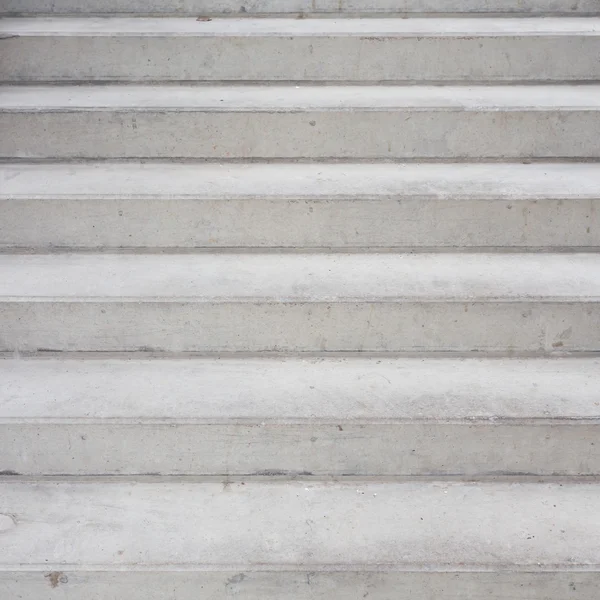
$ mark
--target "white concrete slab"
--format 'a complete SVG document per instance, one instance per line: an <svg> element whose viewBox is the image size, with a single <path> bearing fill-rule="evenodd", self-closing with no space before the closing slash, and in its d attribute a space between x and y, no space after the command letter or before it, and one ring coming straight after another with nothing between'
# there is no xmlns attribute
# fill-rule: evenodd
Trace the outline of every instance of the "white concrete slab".
<svg viewBox="0 0 600 600"><path fill-rule="evenodd" d="M151 473L185 475L311 474L316 475L456 475L478 476L494 474L583 475L600 474L600 448L596 443L600 429L600 362L596 359L469 359L352 358L241 358L147 359L57 357L20 360L0 359L0 472L33 475L94 475Z"/></svg>
<svg viewBox="0 0 600 600"><path fill-rule="evenodd" d="M518 35L533 36L549 34L556 36L576 34L600 36L600 18L559 17L547 18L503 18L493 17L479 18L430 18L306 19L274 19L216 18L209 21L201 21L192 17L152 18L37 17L33 18L5 18L0 21L0 34L24 36L48 36L117 37L131 34L148 37L167 35L203 37L289 36L308 37L360 37L372 35L399 36L475 36Z"/></svg>
<svg viewBox="0 0 600 600"><path fill-rule="evenodd" d="M600 212L600 166L593 164L324 164L242 164L104 163L90 164L0 164L0 248L221 248L225 247L316 248L457 248L461 247L530 248L600 247L600 221L594 216Z"/></svg>
<svg viewBox="0 0 600 600"><path fill-rule="evenodd" d="M3 551L0 564L3 571L76 571L83 570L206 571L224 570L232 572L289 570L300 571L483 571L597 571L599 562L600 516L596 509L600 496L599 484L555 483L391 483L251 482L215 483L51 482L4 481L0 485L3 502Z"/></svg>
<svg viewBox="0 0 600 600"><path fill-rule="evenodd" d="M3 86L0 90L0 111L71 111L75 109L133 109L140 112L150 109L158 109L167 111L198 110L214 112L247 111L274 111L353 110L384 111L390 109L465 111L534 111L559 110L595 111L600 109L600 85L494 86L288 86L135 86L73 86Z"/></svg>
<svg viewBox="0 0 600 600"><path fill-rule="evenodd" d="M407 254L255 254L221 253L220 254L132 255L104 254L0 255L0 298L7 303L24 297L30 300L62 299L138 301L142 300L208 302L320 303L324 302L447 301L463 302L533 300L592 303L600 302L600 257L596 254Z"/></svg>
<svg viewBox="0 0 600 600"><path fill-rule="evenodd" d="M595 199L600 196L600 165L592 163L507 163L486 164L468 163L342 164L330 163L308 164L295 163L275 164L205 163L185 164L169 162L137 163L102 162L98 163L64 163L46 164L8 163L0 164L0 199L17 201L77 198L100 200L111 198L154 199L176 199L225 200L229 198L248 200L264 198L282 201L286 199L319 200L362 198L372 200L382 196L404 201L413 196L425 201L430 198L451 201L457 199L491 199L517 201L521 199L544 201L556 200Z"/></svg>
<svg viewBox="0 0 600 600"><path fill-rule="evenodd" d="M600 348L599 260L597 254L330 254L58 255L0 255L2 300L0 346L5 351L69 350L243 351L476 351L511 352L595 351Z"/></svg>
<svg viewBox="0 0 600 600"><path fill-rule="evenodd" d="M557 420L600 420L600 358L537 359L425 358L372 358L353 356L349 358L240 358L142 359L62 357L0 360L2 382L0 420L4 425L14 420L26 422L55 422L86 421L166 423L188 420L200 423L259 422L265 421L288 424L318 420L336 424L340 422L448 421Z"/></svg>
<svg viewBox="0 0 600 600"><path fill-rule="evenodd" d="M5 86L0 91L0 157L71 159L144 158L291 160L300 159L358 159L362 160L435 159L471 160L541 158L586 160L597 156L600 133L600 86L480 86L476 87L428 86L256 86L223 87L199 86Z"/></svg>
<svg viewBox="0 0 600 600"><path fill-rule="evenodd" d="M600 77L600 18L504 19L493 18L399 19L219 19L200 21L194 18L162 18L155 19L133 18L62 18L4 19L0 23L3 50L0 60L0 77L3 82L91 81L163 82L168 81L256 81L401 82L531 82L598 81Z"/></svg>

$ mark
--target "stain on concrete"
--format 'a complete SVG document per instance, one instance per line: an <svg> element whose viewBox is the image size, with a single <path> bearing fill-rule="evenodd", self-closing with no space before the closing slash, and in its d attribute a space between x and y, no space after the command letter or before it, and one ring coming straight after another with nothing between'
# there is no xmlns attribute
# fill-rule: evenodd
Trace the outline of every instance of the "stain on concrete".
<svg viewBox="0 0 600 600"><path fill-rule="evenodd" d="M61 584L66 584L68 581L68 577L63 572L59 571L54 571L44 575L45 578L48 579L49 583L52 588L57 588Z"/></svg>
<svg viewBox="0 0 600 600"><path fill-rule="evenodd" d="M243 573L239 573L227 579L226 585L228 586L238 584L245 580L248 577Z"/></svg>

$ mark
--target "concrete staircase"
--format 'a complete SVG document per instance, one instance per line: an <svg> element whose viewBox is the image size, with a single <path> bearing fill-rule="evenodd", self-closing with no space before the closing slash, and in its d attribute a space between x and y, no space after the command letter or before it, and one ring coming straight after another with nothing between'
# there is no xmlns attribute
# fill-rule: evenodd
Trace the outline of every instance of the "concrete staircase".
<svg viewBox="0 0 600 600"><path fill-rule="evenodd" d="M0 596L4 600L227 600L457 600L597 600L600 581L600 5L597 0L145 0L4 0L0 27Z"/></svg>

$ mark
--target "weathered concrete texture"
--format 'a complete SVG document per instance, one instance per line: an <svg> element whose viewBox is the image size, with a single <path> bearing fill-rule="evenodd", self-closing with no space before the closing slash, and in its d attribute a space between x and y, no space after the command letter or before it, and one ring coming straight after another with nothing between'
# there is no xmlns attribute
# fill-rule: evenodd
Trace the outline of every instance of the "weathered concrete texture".
<svg viewBox="0 0 600 600"><path fill-rule="evenodd" d="M583 600L596 600L598 581L597 573L546 573L542 574L476 573L358 573L312 572L308 573L284 572L207 572L127 573L77 572L60 573L59 578L69 585L60 582L56 589L51 589L51 579L56 572L44 573L36 572L0 574L0 585L12 598L25 589L35 596L49 599L102 600L116 593L135 600L159 600L176 590L178 600L197 600L199 591L214 600L229 599L234 594L241 594L250 600L308 600L336 598L344 600L366 597L376 600L413 600L416 592L422 600L453 600L457 597L484 597L493 600L522 597L531 600L562 600L570 596Z"/></svg>
<svg viewBox="0 0 600 600"><path fill-rule="evenodd" d="M399 253L363 254L324 254L221 253L217 254L147 255L92 254L0 255L0 296L6 303L25 297L35 301L54 298L64 300L136 300L210 302L309 302L392 302L396 301L503 302L541 300L547 302L578 302L592 304L600 300L600 256L594 253L562 254L403 254Z"/></svg>
<svg viewBox="0 0 600 600"><path fill-rule="evenodd" d="M600 247L600 166L595 164L271 164L139 164L100 163L96 164L0 164L0 248L25 248L198 248L240 247L335 248L540 247Z"/></svg>
<svg viewBox="0 0 600 600"><path fill-rule="evenodd" d="M192 419L200 422L264 420L280 423L301 423L313 419L337 423L339 419L349 422L437 421L470 421L557 419L562 420L595 420L600 414L600 358L564 358L556 359L364 357L357 355L346 357L211 357L184 359L146 359L117 356L99 357L66 356L0 360L0 371L3 383L1 420L37 420L100 419L129 421L141 416L147 421L174 421Z"/></svg>
<svg viewBox="0 0 600 600"><path fill-rule="evenodd" d="M598 0L365 0L223 0L148 0L19 0L19 10L163 12L194 15L186 20L48 19L0 22L0 80L16 82L0 89L0 160L23 159L36 164L6 166L0 203L0 303L0 597L12 600L200 599L297 600L597 600L600 579L600 253L495 253L507 249L598 248L598 172L600 132L600 85L576 85L600 80L599 19L263 20L210 20L213 11L256 14L309 11L321 15L451 11L599 13ZM130 247L142 252L18 254L19 249ZM160 164L85 164L120 158ZM283 247L296 252L245 252L239 248ZM185 252L214 247L237 247L239 251ZM468 246L478 253L446 253L443 249ZM471 164L540 161L570 164ZM73 165L41 165L73 158ZM70 79L97 85L63 85ZM11 0L0 11L15 11Z"/></svg>
<svg viewBox="0 0 600 600"><path fill-rule="evenodd" d="M354 600L364 598L371 600L449 600L460 598L485 598L489 600L523 599L530 600L564 600L571 597L580 600L596 600L599 581L598 572L557 571L540 573L514 572L397 572L384 569L376 572L334 571L259 571L253 570L136 572L128 571L26 571L0 572L0 590L7 598L19 598L25 590L31 597L52 600L104 600L113 596L137 600L163 600L175 592L177 600L198 600L199 596L217 600L228 600L237 596L250 600L329 600L334 597L340 600Z"/></svg>
<svg viewBox="0 0 600 600"><path fill-rule="evenodd" d="M357 351L390 352L440 351L516 353L523 352L547 353L569 351L599 351L600 312L598 303L536 301L488 302L427 302L417 301L391 302L251 303L135 300L91 301L55 299L30 301L23 299L2 303L0 346L1 351L84 351L239 352L269 351L306 352Z"/></svg>
<svg viewBox="0 0 600 600"><path fill-rule="evenodd" d="M476 483L314 483L309 481L184 483L84 482L22 482L5 480L0 485L3 515L9 515L12 524L4 527L0 570L11 573L18 570L37 572L36 581L44 574L92 569L107 572L132 569L163 573L178 569L194 572L229 571L232 576L249 571L293 570L304 574L314 571L439 571L465 573L476 571L509 571L516 582L521 575L551 571L598 573L600 538L600 485L580 483Z"/></svg>
<svg viewBox="0 0 600 600"><path fill-rule="evenodd" d="M3 0L0 12L11 14L75 14L79 13L114 14L171 14L250 16L268 14L342 15L378 14L385 15L418 13L466 13L545 14L598 14L600 10L596 0L474 0L175 0Z"/></svg>
<svg viewBox="0 0 600 600"><path fill-rule="evenodd" d="M600 136L600 86L501 86L467 87L406 86L342 87L329 86L303 87L119 86L3 87L0 96L0 157L45 158L71 158L168 157L220 159L227 158L360 158L383 159L414 158L498 158L553 157L592 158L597 156Z"/></svg>
<svg viewBox="0 0 600 600"><path fill-rule="evenodd" d="M303 37L341 36L347 38L381 35L392 37L419 37L423 35L438 37L474 35L484 37L506 34L516 34L528 37L542 35L567 36L576 35L597 37L600 33L599 18L510 18L486 17L481 19L460 17L444 18L414 18L409 19L385 18L318 20L276 19L213 19L209 21L196 20L191 17L179 18L168 18L82 17L38 17L34 18L4 18L0 24L0 32L5 34L44 37L68 37L72 35L86 37L104 37L136 35L150 38L166 34L187 37L281 37L288 35Z"/></svg>
<svg viewBox="0 0 600 600"><path fill-rule="evenodd" d="M7 112L17 112L28 109L45 109L58 112L67 112L75 108L88 109L115 109L120 111L136 108L143 112L151 109L192 111L198 109L213 112L275 111L279 112L340 109L348 110L361 109L376 112L388 109L428 109L474 111L530 110L534 109L547 111L557 109L595 111L600 107L600 85L494 86L248 86L129 86L107 85L100 86L3 86L0 95L0 107Z"/></svg>
<svg viewBox="0 0 600 600"><path fill-rule="evenodd" d="M60 572L0 572L0 588L8 598L17 597L25 590L34 598L46 598L50 600L106 600L111 594L135 600L162 600L175 590L177 600L197 600L199 593L213 600L228 600L238 594L248 600L329 600L333 597L342 600L365 598L373 600L414 600L417 593L420 600L454 600L458 597L497 600L524 598L528 600L563 600L570 597L580 600L596 600L599 581L598 572L550 572L546 573L474 572L339 572L249 571L195 572L173 571L156 573L76 571ZM58 573L58 585L54 588L51 583Z"/></svg>
<svg viewBox="0 0 600 600"><path fill-rule="evenodd" d="M6 19L0 22L0 36L4 36L0 61L0 79L11 82L60 81L338 81L376 82L479 81L497 82L518 81L598 81L600 77L600 19L591 18L519 19L344 19L340 20L254 19L217 19L207 22L194 19L149 19L38 18L34 19Z"/></svg>
<svg viewBox="0 0 600 600"><path fill-rule="evenodd" d="M584 419L571 421L462 423L429 422L399 423L347 422L340 417L337 424L324 423L318 419L302 424L275 423L270 421L223 424L189 420L149 422L141 415L127 423L90 419L31 423L15 421L0 423L1 443L0 472L27 475L232 475L255 476L311 474L319 476L342 475L460 476L475 477L494 475L586 476L600 474L600 417L592 424Z"/></svg>
<svg viewBox="0 0 600 600"><path fill-rule="evenodd" d="M42 349L70 350L251 351L401 351L432 350L517 352L590 351L600 350L600 261L597 254L553 255L352 254L336 255L201 254L197 255L92 255L0 256L2 299L0 349L31 351Z"/></svg>
<svg viewBox="0 0 600 600"><path fill-rule="evenodd" d="M519 473L542 475L588 475L600 473L600 363L599 359L526 360L504 359L350 359L226 359L153 360L45 359L0 361L0 472L40 475L138 474L147 473L190 475L309 473L313 475L480 475Z"/></svg>

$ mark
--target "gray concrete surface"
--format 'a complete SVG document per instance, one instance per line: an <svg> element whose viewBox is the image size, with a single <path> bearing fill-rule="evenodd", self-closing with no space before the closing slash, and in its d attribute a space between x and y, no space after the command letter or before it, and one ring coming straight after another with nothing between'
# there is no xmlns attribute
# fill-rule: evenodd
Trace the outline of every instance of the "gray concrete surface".
<svg viewBox="0 0 600 600"><path fill-rule="evenodd" d="M600 85L576 85L576 80L598 81L598 19L578 19L314 20L209 20L214 10L244 15L309 11L322 16L469 11L523 15L600 13L599 0L406 0L241 1L22 0L17 10L132 12L191 15L185 20L12 20L0 22L1 78L28 81L50 79L45 86L3 86L0 92L0 158L40 163L5 168L0 203L0 345L0 596L2 600L219 599L463 600L596 600L600 585L599 378L600 326L600 262L598 253L544 253L545 248L597 249ZM535 81L544 85L283 85L295 79L348 82L466 81ZM46 159L171 159L173 164L42 164ZM73 249L130 246L143 252L60 254L54 246ZM98 84L103 78L160 84L63 86L70 77ZM213 85L216 78L271 80L275 85ZM245 252L261 246L294 248L292 253ZM211 80L209 85L171 85L167 79ZM237 247L238 251L188 252L197 247ZM450 164L394 165L422 158ZM290 164L299 159L350 164ZM209 159L205 165L183 164L186 159ZM16 2L7 0L0 11L15 11ZM413 246L441 252L409 254ZM347 253L322 252L328 246L349 249ZM46 254L18 255L32 246ZM468 247L478 253L442 251ZM233 159L263 164L233 165Z"/></svg>
<svg viewBox="0 0 600 600"><path fill-rule="evenodd" d="M31 597L52 600L105 600L112 596L125 597L131 600L162 600L175 592L177 600L198 600L199 593L213 600L229 600L238 596L248 600L263 600L268 597L283 600L359 600L365 597L374 600L452 600L459 598L485 598L489 600L524 598L528 600L563 600L570 597L579 600L597 600L599 577L597 571L559 571L536 573L499 571L493 572L462 571L436 572L392 571L384 568L378 571L292 571L288 570L262 571L253 570L213 571L172 570L157 572L113 571L0 571L0 590L10 598L18 598L25 590Z"/></svg>
<svg viewBox="0 0 600 600"><path fill-rule="evenodd" d="M594 351L599 349L600 313L600 262L596 254L426 254L414 255L392 254L303 254L91 255L54 255L28 256L0 255L2 300L0 350L35 351L41 349L97 351L137 350L178 351L480 351L511 352Z"/></svg>
<svg viewBox="0 0 600 600"><path fill-rule="evenodd" d="M596 0L494 0L176 0L15 0L3 0L0 12L19 14L51 13L60 14L94 13L103 14L163 14L219 15L252 16L264 14L274 14L339 15L346 16L360 14L375 15L435 13L504 13L517 15L540 14L600 14L600 9Z"/></svg>
<svg viewBox="0 0 600 600"><path fill-rule="evenodd" d="M202 253L173 255L84 254L0 255L0 297L5 302L27 297L34 301L54 298L92 300L178 300L197 302L265 302L288 303L411 301L435 302L524 301L532 300L592 303L600 301L600 257L594 253L560 254L409 254L395 253L349 254Z"/></svg>
<svg viewBox="0 0 600 600"><path fill-rule="evenodd" d="M73 299L32 300L22 298L2 302L0 351L48 351L264 352L324 352L341 351L406 352L435 351L560 354L566 351L599 351L600 316L597 302L557 302L538 300L503 302L490 301L434 302L411 301L391 302L249 303L139 300L113 301Z"/></svg>
<svg viewBox="0 0 600 600"><path fill-rule="evenodd" d="M110 86L6 87L0 91L0 158L100 158L317 159L366 159L439 158L445 159L526 158L589 158L597 156L600 136L600 86L508 86L456 87L448 86L300 87Z"/></svg>
<svg viewBox="0 0 600 600"><path fill-rule="evenodd" d="M463 37L469 35L487 37L505 34L535 37L540 35L598 37L600 33L600 18L561 17L557 18L519 18L488 17L477 19L468 17L386 18L305 20L278 18L250 19L234 18L199 21L191 17L156 18L126 17L111 18L79 17L3 18L0 24L0 33L14 35L49 37L69 37L73 35L84 37L118 37L134 35L150 38L167 34L179 37L282 37L287 35L310 38L327 36L353 38L360 38L365 36L416 37L427 35L434 37Z"/></svg>
<svg viewBox="0 0 600 600"><path fill-rule="evenodd" d="M360 475L455 475L478 476L494 474L585 475L600 474L600 360L591 358L553 360L484 359L354 358L289 358L99 359L55 358L0 361L0 472L15 472L26 475L89 474L234 475L263 474Z"/></svg>
<svg viewBox="0 0 600 600"><path fill-rule="evenodd" d="M600 19L586 18L508 19L504 18L388 19L216 19L205 23L194 18L155 19L31 18L0 20L0 37L4 36L0 61L1 81L25 82L46 81L308 81L369 82L486 81L491 82L529 81L536 82L600 80Z"/></svg>
<svg viewBox="0 0 600 600"><path fill-rule="evenodd" d="M466 247L529 248L600 247L600 166L593 164L301 164L179 164L101 163L93 164L0 164L0 248L218 248L222 247L349 248L457 248Z"/></svg>
<svg viewBox="0 0 600 600"><path fill-rule="evenodd" d="M212 422L259 421L267 420L279 423L304 423L314 418L336 424L341 417L345 422L443 420L465 422L544 419L593 420L599 416L600 390L600 358L522 359L517 358L367 357L355 354L348 357L196 357L191 359L130 357L124 361L122 355L86 357L72 355L0 360L3 384L1 419L5 422L13 419L59 421L74 419L100 419L130 421L142 416L147 421L176 421L183 419Z"/></svg>
<svg viewBox="0 0 600 600"><path fill-rule="evenodd" d="M135 568L146 571L230 571L232 575L246 571L294 570L298 572L325 571L437 571L456 572L513 570L517 579L519 572L538 573L545 571L598 571L600 539L599 484L584 483L369 483L353 481L345 483L301 481L208 483L89 481L18 482L5 479L0 485L3 520L1 570L61 571L68 576L69 572L90 569L108 572Z"/></svg>
<svg viewBox="0 0 600 600"><path fill-rule="evenodd" d="M349 111L359 109L377 112L394 109L428 110L432 108L447 111L525 111L532 110L549 111L559 109L569 110L596 111L600 106L600 85L563 85L529 86L524 85L486 86L272 86L261 85L247 86L178 86L164 85L142 86L136 85L66 86L2 86L0 97L0 107L3 111L16 112L28 109L47 110L55 112L68 112L74 109L114 109L118 110L137 109L141 112L156 109L185 112L198 109L213 112L247 112L331 110L337 109Z"/></svg>

